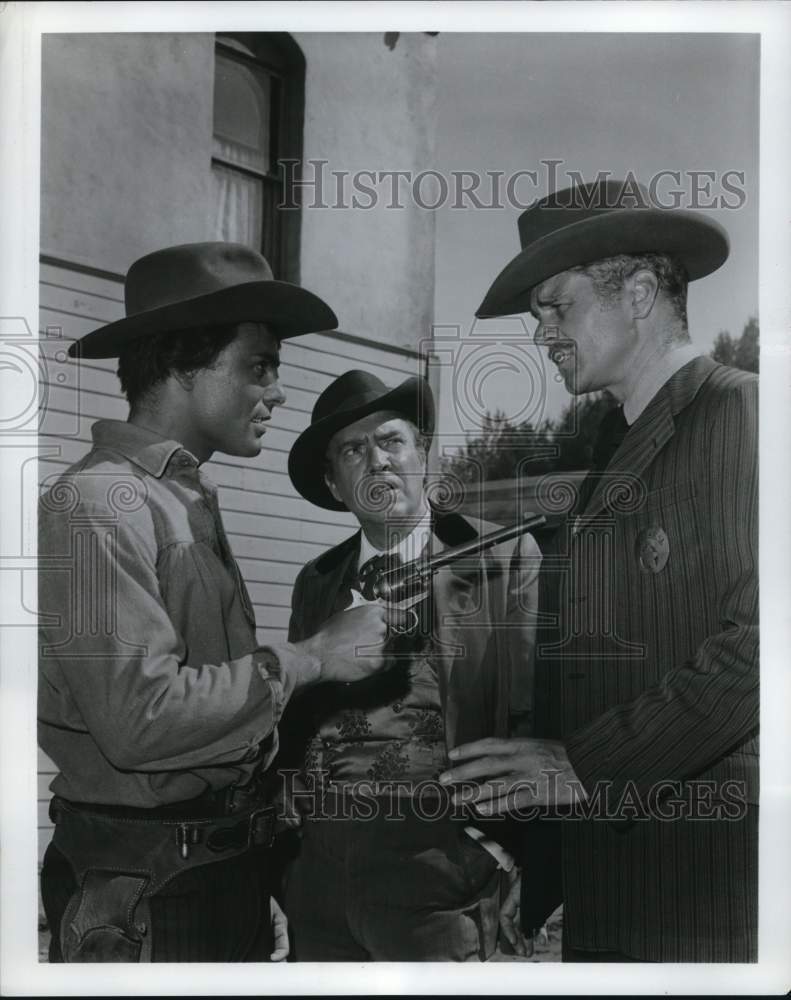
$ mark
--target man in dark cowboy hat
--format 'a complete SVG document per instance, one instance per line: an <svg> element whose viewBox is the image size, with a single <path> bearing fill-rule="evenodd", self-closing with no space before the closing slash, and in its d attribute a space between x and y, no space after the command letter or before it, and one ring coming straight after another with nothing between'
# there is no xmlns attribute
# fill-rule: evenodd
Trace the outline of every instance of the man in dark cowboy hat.
<svg viewBox="0 0 791 1000"><path fill-rule="evenodd" d="M69 351L80 358L117 358L120 380L131 408L127 422L99 420L93 427L94 448L55 482L42 501L40 520L40 610L39 741L60 770L52 784L55 831L41 871L43 899L52 935L52 961L249 961L285 957L288 942L281 912L270 900L266 855L274 821L263 795L263 776L277 749L276 725L292 692L324 681L354 681L379 669L386 625L381 607L364 607L331 620L305 643L259 647L252 608L223 529L215 488L199 468L215 452L252 457L260 453L268 419L285 398L278 382L279 344L287 338L336 326L336 316L320 298L294 285L274 280L264 257L239 244L205 243L167 248L136 261L125 278L126 318L88 334ZM360 640L369 643L371 656L357 660L348 653Z"/></svg>
<svg viewBox="0 0 791 1000"><path fill-rule="evenodd" d="M653 209L644 189L616 181L551 194L519 217L522 250L495 280L477 314L489 317L530 311L538 321L535 341L544 345L571 393L609 390L619 405L604 419L591 473L583 485L575 512L543 564L537 662L537 727L542 739L477 742L459 749L449 781L475 779L494 812L531 803L561 807L562 848L558 855L564 905L564 957L575 961L755 961L757 954L758 635L757 624L757 378L704 358L690 342L686 313L687 282L714 272L728 257L728 240L722 228L699 213ZM489 779L535 781L534 789L493 803ZM526 871L523 904L530 900L530 873ZM528 854L533 867L549 862Z"/></svg>
<svg viewBox="0 0 791 1000"><path fill-rule="evenodd" d="M289 716L289 738L302 728L304 743L292 754L309 793L299 852L289 872L285 896L297 960L476 960L492 953L497 928L500 874L496 857L463 829L470 823L457 815L436 780L447 761L448 747L487 735L507 735L510 716L532 709L532 669L538 551L530 535L503 544L463 566L456 563L439 572L419 609L415 632L394 637L388 645L389 670L353 685L331 685L300 698L291 707L301 726ZM365 371L347 371L318 397L310 425L292 446L288 470L298 493L322 509L352 511L362 529L302 569L293 592L290 640L303 641L350 602L376 565L396 565L474 538L495 526L430 507L426 486L426 455L434 425L433 399L426 381L410 377L392 390Z"/></svg>

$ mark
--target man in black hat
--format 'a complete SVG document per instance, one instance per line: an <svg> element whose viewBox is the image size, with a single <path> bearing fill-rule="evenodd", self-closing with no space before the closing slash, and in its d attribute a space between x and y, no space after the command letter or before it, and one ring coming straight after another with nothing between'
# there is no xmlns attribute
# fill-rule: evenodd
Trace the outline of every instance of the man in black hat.
<svg viewBox="0 0 791 1000"><path fill-rule="evenodd" d="M223 529L215 488L199 468L215 451L236 456L257 456L273 409L286 400L277 380L281 340L336 326L336 316L320 298L294 285L274 280L264 257L239 244L205 243L174 247L145 256L131 267L125 283L127 317L95 331L73 345L70 354L85 358L117 357L119 378L130 405L128 421L97 421L92 451L58 478L42 500L40 519L40 582L39 742L58 767L51 810L56 827L42 869L42 896L52 936L51 961L247 961L285 958L288 948L284 918L270 897L266 854L275 818L265 799L264 774L277 749L277 723L292 692L325 681L354 681L381 667L384 611L371 605L337 617L304 643L262 647L257 643L253 610ZM366 660L350 658L349 651L361 640L371 646Z"/></svg>
<svg viewBox="0 0 791 1000"><path fill-rule="evenodd" d="M285 898L297 960L353 961L476 960L491 955L497 930L500 874L496 855L506 867L509 860L475 828L461 810L455 810L436 779L446 765L448 747L487 735L507 735L510 716L529 714L532 704L532 669L538 549L530 535L438 572L417 611L413 631L390 638L387 671L351 685L328 685L293 702L288 737L301 730L303 739L287 761L299 769L308 793L302 801L305 817L299 851L288 875ZM302 569L293 591L290 639L297 642L311 636L330 616L350 606L372 573L475 538L488 528L482 521L432 509L426 490L426 458L435 419L431 392L425 380L412 377L390 390L373 374L353 370L337 378L318 398L310 425L296 441L289 456L289 474L299 494L323 509L352 511L362 529ZM367 655L362 641L356 655Z"/></svg>
<svg viewBox="0 0 791 1000"><path fill-rule="evenodd" d="M699 213L653 209L643 188L615 181L552 194L524 213L518 222L523 250L495 280L477 314L484 317L530 311L538 321L535 339L545 346L571 394L609 390L619 404L603 421L592 470L581 489L576 509L544 562L537 654L537 728L543 739L474 742L455 751L454 767L444 781L479 781L478 801L496 813L528 805L561 808L562 848L557 855L564 903L564 959L574 961L756 961L757 951L758 638L757 555L757 377L716 364L692 346L687 328L687 282L716 270L728 256L725 230ZM524 911L531 900L529 867L522 897ZM528 866L546 867L548 860L528 853ZM519 780L524 784L510 797L501 789Z"/></svg>

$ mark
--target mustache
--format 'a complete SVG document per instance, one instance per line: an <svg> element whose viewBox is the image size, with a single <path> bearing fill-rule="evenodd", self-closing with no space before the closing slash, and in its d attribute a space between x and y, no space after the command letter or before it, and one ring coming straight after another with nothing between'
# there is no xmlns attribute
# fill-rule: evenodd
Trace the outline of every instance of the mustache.
<svg viewBox="0 0 791 1000"><path fill-rule="evenodd" d="M393 506L395 499L393 492L394 488L401 488L401 482L399 478L391 474L365 476L358 484L355 490L355 500L361 508L371 511L386 511Z"/></svg>

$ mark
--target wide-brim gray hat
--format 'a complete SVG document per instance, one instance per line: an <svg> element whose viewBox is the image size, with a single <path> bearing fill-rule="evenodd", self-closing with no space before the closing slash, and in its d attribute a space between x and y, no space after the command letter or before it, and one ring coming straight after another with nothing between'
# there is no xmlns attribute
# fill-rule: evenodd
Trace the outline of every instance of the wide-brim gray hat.
<svg viewBox="0 0 791 1000"><path fill-rule="evenodd" d="M192 328L250 322L265 322L279 340L308 333L334 329L339 321L332 309L318 296L292 283L275 280L269 264L261 254L242 244L222 242L204 242L171 247L146 255L131 265L125 281L125 317L91 332L70 346L69 353L73 357L96 358L114 358L131 342L143 336Z"/></svg>
<svg viewBox="0 0 791 1000"><path fill-rule="evenodd" d="M522 249L496 277L475 314L480 319L529 312L531 290L552 276L572 268L616 255L660 252L670 254L682 263L690 281L700 278L719 268L729 256L729 237L721 225L699 212L653 207L645 186L624 181L602 181L555 192L540 200L519 216L518 227Z"/></svg>
<svg viewBox="0 0 791 1000"><path fill-rule="evenodd" d="M395 411L414 423L423 434L433 434L435 414L433 395L427 380L419 377L410 377L391 390L374 374L360 370L351 370L338 377L319 396L313 408L310 426L297 438L289 454L288 469L292 484L303 497L315 505L330 510L344 511L348 508L333 496L325 482L326 455L329 442L336 432L377 411Z"/></svg>

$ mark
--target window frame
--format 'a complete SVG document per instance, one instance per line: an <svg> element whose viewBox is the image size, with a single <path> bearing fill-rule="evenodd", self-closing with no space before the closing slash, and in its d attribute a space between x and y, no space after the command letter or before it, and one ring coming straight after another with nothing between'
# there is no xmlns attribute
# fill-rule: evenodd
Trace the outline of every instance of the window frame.
<svg viewBox="0 0 791 1000"><path fill-rule="evenodd" d="M297 185L295 190L286 192L286 173L278 164L283 159L302 161L304 124L305 58L296 41L287 33L257 33L222 31L214 35L215 68L218 53L258 72L262 70L270 77L272 90L270 109L270 152L268 170L262 171L236 163L212 152L211 163L260 180L263 188L262 225L258 246L272 268L275 278L298 283L300 278L301 186ZM237 41L249 51L250 55L224 42L226 38ZM302 172L298 169L290 174L297 182Z"/></svg>

